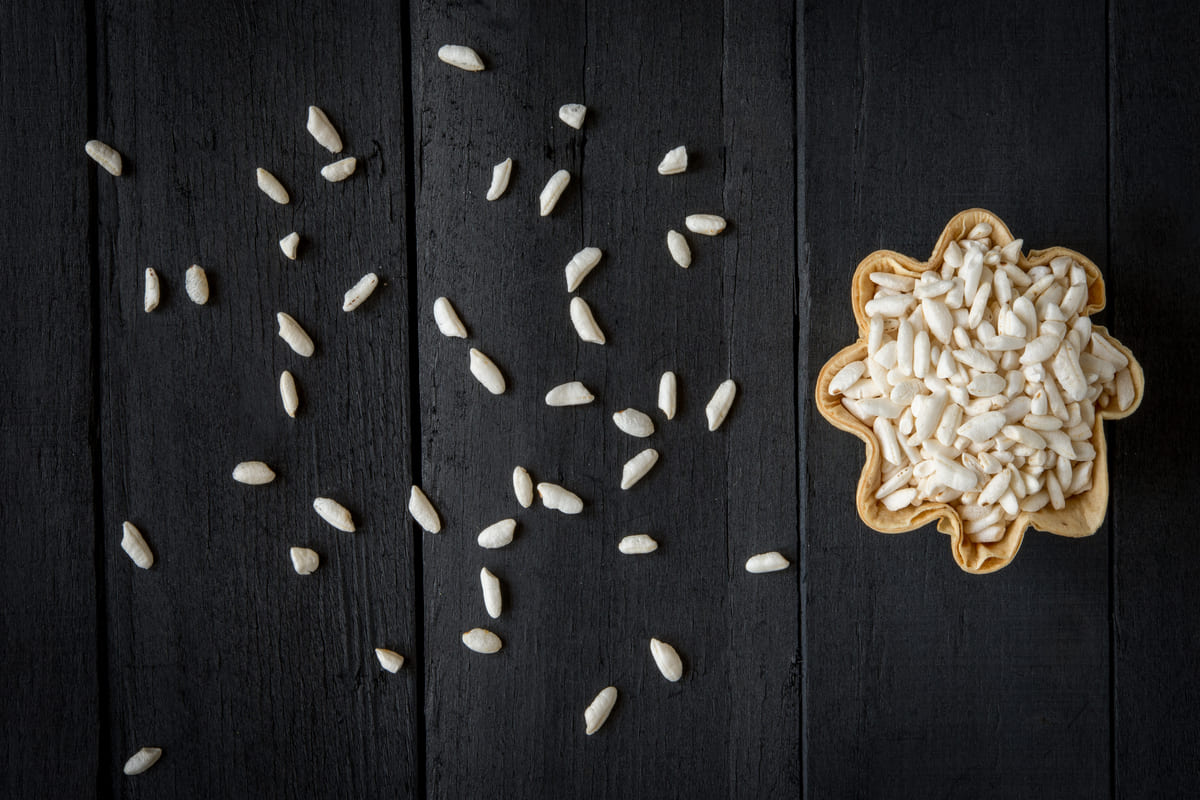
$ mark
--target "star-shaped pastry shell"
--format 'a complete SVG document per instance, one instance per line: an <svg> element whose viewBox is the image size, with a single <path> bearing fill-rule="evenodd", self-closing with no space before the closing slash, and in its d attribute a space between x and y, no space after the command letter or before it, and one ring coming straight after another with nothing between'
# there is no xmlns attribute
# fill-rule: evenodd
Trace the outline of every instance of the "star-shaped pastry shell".
<svg viewBox="0 0 1200 800"><path fill-rule="evenodd" d="M936 520L940 531L950 536L953 556L963 571L979 574L994 572L1013 561L1028 527L1068 537L1085 537L1095 532L1105 517L1109 488L1103 420L1127 417L1142 402L1144 375L1132 353L1098 324L1091 329L1127 357L1134 390L1133 401L1122 411L1114 401L1103 407L1097 404L1091 443L1095 451L1091 489L1066 498L1064 508L1055 511L1049 504L1034 512L1022 511L1008 522L999 541L976 543L964 534L964 522L954 505L930 500L892 512L874 497L881 483L883 463L880 443L871 427L843 408L841 397L830 392L830 382L843 366L867 357L869 318L864 308L879 287L869 279L872 273L887 272L918 278L926 270L940 268L948 244L963 239L979 223L990 223L993 243L1002 247L1014 239L1004 222L987 210L973 209L956 214L942 233L929 260L923 263L892 251L876 251L859 264L853 279L851 298L859 333L858 341L831 358L819 373L815 394L820 413L835 426L864 440L866 459L857 487L856 503L860 517L873 529L887 533L908 532ZM1058 256L1069 256L1086 271L1087 301L1079 316L1091 315L1105 307L1105 291L1100 271L1089 259L1067 248L1054 247L1020 255L1017 266L1027 272L1037 265L1047 265Z"/></svg>

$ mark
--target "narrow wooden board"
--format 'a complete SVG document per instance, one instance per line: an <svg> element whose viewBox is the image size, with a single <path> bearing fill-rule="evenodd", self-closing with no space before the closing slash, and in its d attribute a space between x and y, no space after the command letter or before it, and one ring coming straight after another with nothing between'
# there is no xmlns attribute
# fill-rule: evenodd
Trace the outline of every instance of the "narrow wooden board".
<svg viewBox="0 0 1200 800"><path fill-rule="evenodd" d="M89 192L92 184L115 180L88 160L83 147L89 137L86 21L83 7L50 7L21 2L6 6L0 26L0 136L10 155L0 206L1 295L5 304L0 370L0 515L4 576L0 586L0 635L3 639L4 698L0 705L0 795L8 797L83 797L95 792L97 765L104 741L99 722L102 711L98 672L92 429L91 270L89 256Z"/></svg>
<svg viewBox="0 0 1200 800"><path fill-rule="evenodd" d="M1200 29L1195 7L1188 3L1140 4L1119 1L1110 5L1110 316L1114 330L1142 362L1146 378L1145 398L1139 411L1120 425L1112 442L1111 469L1114 476L1112 641L1114 657L1116 796L1180 797L1200 795L1200 768L1195 757L1200 718L1200 694L1195 665L1200 662L1200 630L1194 621L1200 598L1194 567L1200 560L1193 507L1200 437L1190 376L1200 369L1194 343L1200 334L1196 310L1200 295L1191 276L1196 268L1196 243L1200 235L1200 207L1195 188L1200 181L1200 144L1193 132L1200 112L1200 72L1195 45Z"/></svg>
<svg viewBox="0 0 1200 800"><path fill-rule="evenodd" d="M810 412L807 424L805 755L808 796L1017 796L1035 791L1057 797L1102 797L1109 788L1108 583L1108 529L1081 541L1031 533L1013 564L997 574L977 577L962 573L951 558L946 538L931 526L916 532L886 536L868 529L856 516L853 494L863 459L863 445ZM934 14L913 12L884 2L855 5L808 4L805 11L805 265L811 289L809 301L809 375L856 336L850 305L850 278L859 260L880 247L926 258L947 220L958 210L978 206L995 211L1030 248L1065 244L1104 264L1106 220L1106 145L1102 9L1082 3L948 6Z"/></svg>
<svg viewBox="0 0 1200 800"><path fill-rule="evenodd" d="M114 796L391 796L416 794L420 711L415 559L405 513L410 433L404 141L401 17L393 4L310 3L298 14L292 4L184 3L147 14L137 3L100 3L99 128L127 153L127 178L102 184L100 196L105 546L109 624L112 760L105 766ZM307 106L314 102L326 109L359 167L348 181L331 185L318 170L335 159L306 133ZM118 547L123 519L139 525L157 558L150 571L137 570ZM312 359L298 357L275 333L278 310L294 315L317 343ZM359 530L343 534L323 522L311 508L315 496L333 497L350 508ZM162 762L136 779L121 776L122 760L143 744L163 747ZM343 293L369 270L383 280L375 295L351 315L341 311ZM230 476L235 463L266 460L279 476L261 488L236 484ZM195 262L207 269L212 297L206 306L192 304L185 291L184 271ZM282 369L294 372L302 406L296 420L284 416L277 383ZM280 207L256 188L255 168L272 171L291 193L291 204ZM143 270L154 266L164 283L163 303L151 314L142 311ZM396 676L380 670L372 650L379 645L395 649L415 663ZM290 546L315 548L322 567L307 578L292 571ZM298 262L286 261L276 242L293 229L303 237Z"/></svg>
<svg viewBox="0 0 1200 800"><path fill-rule="evenodd" d="M759 20L749 8L727 15L718 3L678 9L656 4L560 5L462 12L425 2L414 11L414 81L420 151L418 217L423 481L444 519L443 533L425 536L428 785L430 796L736 796L795 791L798 787L797 572L750 577L741 564L761 548L796 552L793 305L792 17L785 12L764 42L772 58L761 62L753 48ZM581 342L570 325L563 267L584 246L601 247L605 257L575 293L590 304L609 341L603 347ZM539 481L560 482L584 497L584 513L570 517L539 507L521 510L511 493L511 472L520 463ZM715 240L688 233L695 260L686 272L670 261L665 234L699 211L729 217L730 230ZM708 433L703 407L719 382L732 375L742 392L724 428ZM507 376L508 391L491 397L467 371L472 345L491 356ZM431 305L442 294L454 300L472 336L466 341L440 337L432 323ZM651 636L677 646L686 672L677 685L662 680L648 652ZM552 409L542 402L547 389L577 378L598 396L590 406ZM447 42L478 49L489 70L469 75L436 61L436 49ZM585 736L583 709L610 683L621 695L604 729ZM622 463L647 446L662 453L654 471L629 491L619 490ZM519 521L516 540L504 550L482 551L474 540L482 527L510 515ZM654 416L656 434L636 440L616 430L610 415L630 405ZM502 579L507 608L494 622L483 611L478 574L485 565ZM548 177L561 167L573 181L550 217L538 217L537 197ZM679 415L667 422L655 408L658 379L669 368L680 378ZM475 625L495 630L506 644L496 656L472 654L458 638ZM517 162L507 195L492 204L484 199L493 165L507 156ZM655 168L667 149L686 144L691 165L684 175L660 177ZM653 555L622 556L616 543L630 533L649 533L661 543ZM582 131L558 121L558 106L572 101L589 107Z"/></svg>

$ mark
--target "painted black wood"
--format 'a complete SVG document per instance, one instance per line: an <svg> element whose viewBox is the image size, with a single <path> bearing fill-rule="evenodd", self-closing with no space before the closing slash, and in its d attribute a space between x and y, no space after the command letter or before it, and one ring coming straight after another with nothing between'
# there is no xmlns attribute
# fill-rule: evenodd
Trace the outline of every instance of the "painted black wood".
<svg viewBox="0 0 1200 800"><path fill-rule="evenodd" d="M1187 577L1197 554L1186 504L1197 438L1185 377L1196 369L1196 290L1187 280L1197 229L1197 19L1189 5L988 3L931 10L920 4L616 3L210 4L161 8L106 0L71 11L10 7L0 28L0 137L10 152L0 288L9 304L0 372L3 673L0 791L6 796L798 796L1187 796L1198 792L1195 591ZM816 369L853 336L848 280L859 259L880 246L924 256L953 212L977 204L995 210L1029 246L1070 245L1104 268L1111 306L1100 317L1143 361L1149 386L1142 410L1110 428L1111 521L1089 540L1031 534L1013 565L986 578L961 574L935 530L890 537L867 530L852 508L862 446L810 411ZM604 348L579 342L570 325L562 267L582 245L602 246L606 258L580 288L610 339ZM509 480L515 464L579 491L588 506L577 518L515 504ZM331 158L302 130L309 102L329 111L360 171L334 186L316 174ZM723 212L731 228L716 240L689 234L696 262L685 272L668 258L664 233L693 211ZM737 378L742 395L719 433L704 430L703 403L724 376ZM421 534L404 512L414 475L443 512L443 534ZM467 372L469 346L492 354L510 381L505 396L489 396ZM317 355L301 360L275 336L275 311L292 312L317 339ZM114 179L85 161L81 144L95 134L124 152L127 175ZM139 523L159 561L140 572L119 549L121 520ZM662 681L647 650L651 635L676 644L687 668L680 684ZM618 488L621 463L647 445L663 452L655 471L628 493ZM582 708L610 682L622 693L605 729L585 737ZM586 408L548 409L544 391L577 377L599 396ZM476 46L490 69L467 75L435 60L446 41ZM647 441L620 434L609 417L627 405L652 413L659 430ZM466 342L437 334L431 302L451 296L472 334ZM310 510L318 493L348 504L360 531L337 533ZM654 409L657 378L668 367L680 374L680 416L667 423ZM484 614L477 572L485 565L501 576L507 609L496 622ZM474 544L480 527L509 515L520 520L516 542L496 552ZM270 461L280 478L267 488L236 485L228 472L249 457ZM377 295L352 315L340 312L341 294L370 269L384 278ZM537 217L537 192L559 166L574 178L553 216ZM502 635L506 649L492 657L467 652L458 636L478 624ZM186 299L182 273L193 262L208 268L214 299L201 308ZM164 761L137 779L119 773L126 756L147 743L165 747ZM777 575L746 575L746 556L780 548L796 565ZM277 207L253 186L260 164L283 178L294 202ZM518 161L508 195L494 204L483 199L494 162ZM683 142L692 153L688 174L666 178L653 171L665 150ZM284 417L276 384L284 367L301 383L301 416ZM294 575L286 551L293 544L317 548L324 563L313 577ZM662 545L652 556L621 556L615 543L632 531L652 533ZM145 266L163 277L165 300L152 315L140 310ZM409 656L399 676L380 672L371 651L384 644ZM583 131L569 130L555 115L565 101L591 106ZM300 262L284 261L275 242L293 228L305 237Z"/></svg>
<svg viewBox="0 0 1200 800"><path fill-rule="evenodd" d="M661 796L794 794L799 788L797 572L750 577L741 566L754 551L779 548L796 557L793 307L794 272L792 15L772 9L725 11L719 3L680 7L641 3L546 5L524 10L418 6L414 18L414 81L420 153L417 197L422 405L422 475L447 527L425 538L428 787L431 795ZM579 342L569 320L563 266L587 244L604 249L604 259L576 292L591 305L609 340L605 347ZM520 463L538 480L560 482L582 495L587 507L577 518L515 504L509 477ZM687 234L696 259L686 272L670 261L665 233L695 211L725 214L732 224L720 239ZM719 381L737 379L743 394L721 431L707 433L703 408ZM491 355L508 377L508 392L493 398L467 372L471 345ZM442 338L433 325L430 306L440 294L455 301L472 336L467 342ZM652 635L673 643L684 657L686 676L675 686L660 678L647 648ZM478 48L490 69L470 75L435 61L436 48L449 41ZM612 717L598 735L584 736L583 709L609 683L621 693ZM542 398L552 385L581 379L598 397L581 408L548 408ZM520 521L516 541L503 551L482 551L474 538L483 526L510 515ZM644 441L617 431L610 414L631 405L654 415L658 431ZM619 489L622 463L649 445L662 455L650 475L627 493ZM494 623L483 612L478 573L485 566L502 578L506 610ZM536 198L548 176L563 167L573 180L552 216L539 219ZM668 422L655 410L657 380L669 368L680 376L679 416ZM461 631L486 626L506 641L500 654L481 657L462 648ZM511 156L517 162L507 195L492 204L484 199L493 164ZM691 152L688 173L664 178L654 170L665 151L681 143ZM616 547L623 534L651 533L662 545L652 556L623 556ZM571 101L591 108L581 132L559 122L556 109Z"/></svg>
<svg viewBox="0 0 1200 800"><path fill-rule="evenodd" d="M978 577L959 572L945 538L932 527L891 537L871 531L856 516L853 484L864 460L862 443L809 414L806 540L806 784L808 796L1043 796L1096 798L1109 792L1108 528L1083 541L1031 533L1013 564L998 574ZM918 4L807 4L805 15L805 250L809 280L809 375L857 334L850 310L850 277L859 260L878 247L926 258L948 218L961 209L982 206L999 214L1029 247L1069 245L1105 266L1106 193L1104 12L1096 3L1003 3L947 5L932 13Z"/></svg>
<svg viewBox="0 0 1200 800"><path fill-rule="evenodd" d="M1194 756L1200 724L1200 693L1193 666L1200 661L1200 628L1194 619L1200 596L1195 574L1200 558L1192 501L1199 463L1200 426L1192 399L1200 358L1191 343L1200 335L1200 293L1193 278L1200 227L1200 206L1194 189L1200 181L1200 142L1189 131L1200 114L1200 65L1196 59L1200 20L1195 8L1183 2L1150 7L1118 1L1110 5L1110 316L1118 333L1143 363L1147 387L1141 410L1120 424L1110 459L1120 483L1113 502L1113 618L1116 790L1121 797L1183 797L1200 795L1200 766Z"/></svg>
<svg viewBox="0 0 1200 800"><path fill-rule="evenodd" d="M0 795L7 797L86 796L94 792L101 745L94 546L95 542L91 441L92 375L92 275L89 258L89 193L92 183L113 180L106 172L93 168L82 147L89 137L86 18L82 7L41 9L32 3L13 3L0 12L0 143L5 143L8 159L0 202L0 294L6 306L0 320L0 551L5 572L0 584L0 731Z"/></svg>
<svg viewBox="0 0 1200 800"><path fill-rule="evenodd" d="M410 432L403 94L401 19L393 4L313 3L297 14L292 4L181 3L148 13L139 3L111 2L99 8L99 128L127 155L128 175L102 184L99 198L105 519L110 669L112 760L104 766L114 796L361 797L415 794L420 713L413 550L405 512ZM309 103L322 105L336 125L359 170L342 184L325 182L318 169L335 159L304 130ZM121 520L138 523L158 558L150 572L137 571L118 547ZM313 358L300 358L276 334L276 311L293 314L317 342ZM359 530L346 535L325 524L311 508L314 496L334 497L351 509ZM269 462L279 478L262 488L239 485L229 477L234 464L252 458ZM135 779L121 776L122 760L143 744L165 748L160 765ZM375 294L353 314L341 311L343 293L369 270L383 280ZM194 305L184 291L184 271L193 262L206 268L213 293L207 306ZM282 369L292 370L300 387L301 409L294 421L283 413L277 384ZM150 315L142 311L142 271L153 266L166 286L162 305ZM255 168L270 169L292 194L289 206L276 205L256 188ZM322 567L308 578L294 574L288 552L295 544L319 551ZM395 676L379 670L374 647L395 648L413 663ZM276 242L293 229L303 236L299 261L286 261Z"/></svg>

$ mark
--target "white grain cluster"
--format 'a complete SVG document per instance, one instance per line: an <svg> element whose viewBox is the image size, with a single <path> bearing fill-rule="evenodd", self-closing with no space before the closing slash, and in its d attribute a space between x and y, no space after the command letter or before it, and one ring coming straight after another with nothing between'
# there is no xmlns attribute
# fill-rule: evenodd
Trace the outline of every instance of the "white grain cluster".
<svg viewBox="0 0 1200 800"><path fill-rule="evenodd" d="M867 358L846 364L833 378L829 389L849 412L873 428L885 464L875 498L892 512L931 501L955 506L972 541L997 542L1020 512L1065 508L1065 498L1090 490L1095 453L1096 406L1127 409L1136 397L1127 357L1091 324L1084 311L1089 299L1086 268L1065 254L1037 267L1020 266L1021 239L1002 246L993 243L991 226L983 222L946 249L942 263L916 278L887 272L872 273L875 294L864 306L869 322Z"/></svg>

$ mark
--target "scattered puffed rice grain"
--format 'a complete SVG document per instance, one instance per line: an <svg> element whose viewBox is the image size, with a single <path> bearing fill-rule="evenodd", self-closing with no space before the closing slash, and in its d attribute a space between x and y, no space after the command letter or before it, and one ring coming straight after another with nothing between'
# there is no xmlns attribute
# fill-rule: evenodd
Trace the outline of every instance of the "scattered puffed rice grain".
<svg viewBox="0 0 1200 800"><path fill-rule="evenodd" d="M650 651L659 670L665 679L672 682L676 682L682 677L683 671L682 662L676 650L671 645L654 638L650 642Z"/></svg>
<svg viewBox="0 0 1200 800"><path fill-rule="evenodd" d="M503 394L506 387L505 379L499 369L491 359L476 348L470 348L470 371L489 392L495 395Z"/></svg>
<svg viewBox="0 0 1200 800"><path fill-rule="evenodd" d="M375 648L375 653L380 666L385 670L391 673L395 674L402 668L404 661L403 656L391 650L383 648Z"/></svg>
<svg viewBox="0 0 1200 800"><path fill-rule="evenodd" d="M533 499L533 485L532 480L527 470L521 466L517 466L514 470L512 479L514 492L519 504L524 508L528 508L532 505Z"/></svg>
<svg viewBox="0 0 1200 800"><path fill-rule="evenodd" d="M687 228L692 232L708 236L715 236L721 233L726 227L726 223L725 219L717 215L709 214L694 214L686 217L685 222Z"/></svg>
<svg viewBox="0 0 1200 800"><path fill-rule="evenodd" d="M311 549L302 547L290 547L290 556L295 572L301 575L309 575L316 571L319 565L319 555Z"/></svg>
<svg viewBox="0 0 1200 800"><path fill-rule="evenodd" d="M331 498L318 497L313 500L313 509L328 523L339 530L350 533L354 532L356 528L349 510Z"/></svg>
<svg viewBox="0 0 1200 800"><path fill-rule="evenodd" d="M417 485L411 487L408 509L414 519L425 531L436 534L440 532L441 528L440 518L427 496Z"/></svg>
<svg viewBox="0 0 1200 800"><path fill-rule="evenodd" d="M577 130L581 129L588 108L584 105L575 103L571 103L562 105L558 112L559 119L569 126Z"/></svg>
<svg viewBox="0 0 1200 800"><path fill-rule="evenodd" d="M583 280L595 267L599 262L603 254L599 248L593 247L585 247L573 256L565 268L565 272L568 292L574 292Z"/></svg>
<svg viewBox="0 0 1200 800"><path fill-rule="evenodd" d="M300 237L298 233L293 232L279 240L279 247L286 258L293 261L297 259Z"/></svg>
<svg viewBox="0 0 1200 800"><path fill-rule="evenodd" d="M287 205L290 201L290 196L279 180L272 173L260 167L256 169L256 175L258 188L271 199L277 203Z"/></svg>
<svg viewBox="0 0 1200 800"><path fill-rule="evenodd" d="M646 554L655 551L658 547L658 543L651 536L644 534L627 535L621 539L618 546L621 553L626 554Z"/></svg>
<svg viewBox="0 0 1200 800"><path fill-rule="evenodd" d="M295 380L290 371L285 370L281 373L280 380L280 394L285 411L290 418L295 418L299 404L298 394Z"/></svg>
<svg viewBox="0 0 1200 800"><path fill-rule="evenodd" d="M122 159L119 153L112 147L98 140L89 140L85 145L85 150L88 156L113 176L120 176L122 172Z"/></svg>
<svg viewBox="0 0 1200 800"><path fill-rule="evenodd" d="M572 515L580 513L583 509L583 501L579 496L559 485L551 483L544 482L537 485L537 492L544 506L549 509Z"/></svg>
<svg viewBox="0 0 1200 800"><path fill-rule="evenodd" d="M500 198L506 192L511 175L513 162L511 158L507 158L493 167L491 184L486 195L487 201L494 201Z"/></svg>
<svg viewBox="0 0 1200 800"><path fill-rule="evenodd" d="M379 282L378 276L372 272L364 276L349 290L344 294L343 311L348 312L355 310L374 292Z"/></svg>
<svg viewBox="0 0 1200 800"><path fill-rule="evenodd" d="M145 273L144 306L145 312L149 313L156 309L160 301L161 293L159 279L156 271L152 268L146 268Z"/></svg>
<svg viewBox="0 0 1200 800"><path fill-rule="evenodd" d="M674 229L670 229L667 235L667 243L668 249L674 261L682 268L689 268L692 261L692 255L689 246L685 237Z"/></svg>
<svg viewBox="0 0 1200 800"><path fill-rule="evenodd" d="M154 564L154 556L140 532L132 523L125 521L123 525L123 537L121 543L121 547L139 568L148 569Z"/></svg>
<svg viewBox="0 0 1200 800"><path fill-rule="evenodd" d="M686 171L688 164L688 157L686 146L681 145L672 149L666 153L657 168L659 175L669 175L678 174Z"/></svg>
<svg viewBox="0 0 1200 800"><path fill-rule="evenodd" d="M438 297L434 304L434 318L440 332L445 336L455 338L467 338L467 332L465 327L451 303L446 297Z"/></svg>
<svg viewBox="0 0 1200 800"><path fill-rule="evenodd" d="M279 336L299 355L303 357L311 357L315 351L315 347L313 341L296 320L286 313L280 312L276 314L279 327Z"/></svg>
<svg viewBox="0 0 1200 800"><path fill-rule="evenodd" d="M328 182L339 182L343 181L352 175L356 169L357 161L355 157L347 157L327 165L320 170L321 174Z"/></svg>
<svg viewBox="0 0 1200 800"><path fill-rule="evenodd" d="M590 403L596 398L580 381L572 381L554 387L545 395L545 403L553 407L576 406Z"/></svg>
<svg viewBox="0 0 1200 800"><path fill-rule="evenodd" d="M745 566L746 571L751 573L758 574L784 570L789 566L789 562L783 555L776 551L772 551L767 553L757 554L748 559Z"/></svg>
<svg viewBox="0 0 1200 800"><path fill-rule="evenodd" d="M602 690L585 710L585 729L586 735L592 735L603 725L609 716L617 698L617 691L615 687L609 686Z"/></svg>
<svg viewBox="0 0 1200 800"><path fill-rule="evenodd" d="M655 464L659 458L659 452L652 448L647 448L625 463L623 467L620 488L624 490L628 490L644 477Z"/></svg>
<svg viewBox="0 0 1200 800"><path fill-rule="evenodd" d="M734 401L737 391L736 383L732 379L728 379L719 385L706 407L706 415L709 431L714 431L718 429L725 419Z"/></svg>
<svg viewBox="0 0 1200 800"><path fill-rule="evenodd" d="M341 137L321 108L311 104L308 108L307 129L311 136L331 153L336 154L341 152L343 148Z"/></svg>
<svg viewBox="0 0 1200 800"><path fill-rule="evenodd" d="M663 413L667 420L672 420L676 413L677 397L677 377L672 371L665 371L660 379L658 394L658 407Z"/></svg>
<svg viewBox="0 0 1200 800"><path fill-rule="evenodd" d="M605 335L600 329L588 304L580 297L574 297L570 304L570 316L577 333L583 341L602 345L606 343Z"/></svg>
<svg viewBox="0 0 1200 800"><path fill-rule="evenodd" d="M644 438L653 434L655 429L652 419L643 412L636 409L626 408L613 414L613 421L622 432L638 438Z"/></svg>
<svg viewBox="0 0 1200 800"><path fill-rule="evenodd" d="M478 545L486 549L496 549L504 547L511 543L514 537L516 523L515 519L508 518L492 524L481 531L477 538Z"/></svg>
<svg viewBox="0 0 1200 800"><path fill-rule="evenodd" d="M155 747L142 747L125 762L123 769L124 774L128 776L133 776L143 773L149 769L160 759L163 752L161 748Z"/></svg>
<svg viewBox="0 0 1200 800"><path fill-rule="evenodd" d="M486 610L491 618L496 619L500 617L502 610L502 598L500 582L498 578L486 568L482 568L480 576L482 591Z"/></svg>
<svg viewBox="0 0 1200 800"><path fill-rule="evenodd" d="M462 640L464 645L474 652L485 654L494 654L502 648L502 642L497 635L485 629L475 628L462 634Z"/></svg>
<svg viewBox="0 0 1200 800"><path fill-rule="evenodd" d="M566 170L560 169L552 175L539 195L540 211L540 216L544 217L550 214L570 181L570 174Z"/></svg>
<svg viewBox="0 0 1200 800"><path fill-rule="evenodd" d="M209 287L207 277L204 269L197 265L193 265L186 271L185 278L186 292L191 300L198 305L203 305L207 303L209 298Z"/></svg>
<svg viewBox="0 0 1200 800"><path fill-rule="evenodd" d="M451 45L447 44L440 47L438 51L438 58L446 63L466 71L483 71L485 67L479 55L472 48L461 45Z"/></svg>
<svg viewBox="0 0 1200 800"><path fill-rule="evenodd" d="M259 461L246 461L236 465L232 474L233 479L238 482L249 485L263 485L273 482L276 476L274 472L266 463Z"/></svg>

